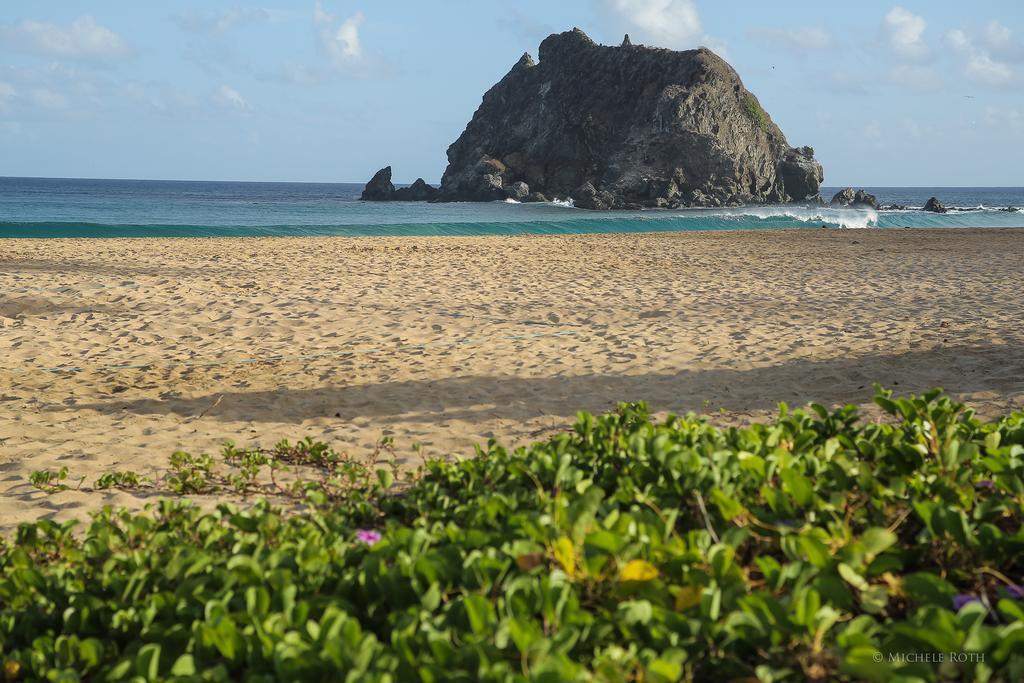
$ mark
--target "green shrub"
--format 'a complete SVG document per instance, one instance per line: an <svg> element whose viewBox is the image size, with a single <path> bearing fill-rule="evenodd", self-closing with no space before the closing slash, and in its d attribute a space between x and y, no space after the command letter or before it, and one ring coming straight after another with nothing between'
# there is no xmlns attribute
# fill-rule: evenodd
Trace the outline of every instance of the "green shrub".
<svg viewBox="0 0 1024 683"><path fill-rule="evenodd" d="M766 113L752 94L748 92L743 95L743 107L752 120L758 128L767 133L769 129L768 117Z"/></svg>
<svg viewBox="0 0 1024 683"><path fill-rule="evenodd" d="M769 424L721 430L692 415L654 424L642 403L599 418L580 413L574 432L511 453L493 443L465 462L430 462L417 480L398 493L370 480L337 499L287 515L263 500L245 512L226 504L207 514L183 501L165 500L144 516L105 508L82 536L69 524L45 521L23 526L0 551L0 652L8 679L172 680L524 681L823 680L1024 680L1024 619L1019 582L1024 566L1021 503L1024 498L1024 414L985 423L938 391L914 398L875 397L892 419L862 423L854 408L787 412ZM942 653L945 665L914 661L914 653ZM206 467L177 455L178 464L190 471ZM950 652L968 661L949 663Z"/></svg>

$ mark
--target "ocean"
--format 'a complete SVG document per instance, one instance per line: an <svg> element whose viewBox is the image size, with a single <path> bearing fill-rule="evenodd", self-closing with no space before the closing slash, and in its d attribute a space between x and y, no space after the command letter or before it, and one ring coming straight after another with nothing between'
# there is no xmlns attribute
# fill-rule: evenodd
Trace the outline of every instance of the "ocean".
<svg viewBox="0 0 1024 683"><path fill-rule="evenodd" d="M1007 207L1024 207L1024 188L954 188L868 187L883 205L897 204L920 207L933 195L953 210L944 215L912 210L879 211L792 205L733 208L594 212L576 209L566 204L360 202L362 184L282 183L59 179L0 177L0 238L276 236L327 235L358 236L563 234L576 233L683 231L790 228L1024 227L1024 212L999 211ZM821 195L828 198L840 188L825 187Z"/></svg>

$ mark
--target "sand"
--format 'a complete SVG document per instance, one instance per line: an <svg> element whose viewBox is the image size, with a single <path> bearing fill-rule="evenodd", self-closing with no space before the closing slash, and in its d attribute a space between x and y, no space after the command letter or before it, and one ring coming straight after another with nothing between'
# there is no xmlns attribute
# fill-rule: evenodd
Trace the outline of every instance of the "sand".
<svg viewBox="0 0 1024 683"><path fill-rule="evenodd" d="M777 401L869 404L875 381L904 392L942 386L989 417L1024 407L1024 230L837 230L487 238L277 238L0 241L0 530L43 517L81 518L105 503L141 507L152 497L117 491L43 494L28 484L32 471L68 467L74 480L126 468L159 477L174 449L215 452L226 438L248 446L312 436L360 458L370 458L381 436L393 437L398 458L411 467L423 456L464 456L491 437L516 446L569 428L577 410L606 411L622 400L647 400L655 410L711 412L721 421L745 422L773 414Z"/></svg>

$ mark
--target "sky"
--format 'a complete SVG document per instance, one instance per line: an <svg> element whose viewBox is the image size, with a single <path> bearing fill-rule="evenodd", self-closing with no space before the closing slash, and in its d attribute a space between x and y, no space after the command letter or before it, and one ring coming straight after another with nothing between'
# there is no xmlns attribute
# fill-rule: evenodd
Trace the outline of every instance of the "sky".
<svg viewBox="0 0 1024 683"><path fill-rule="evenodd" d="M378 168L392 164L396 181L439 180L446 164L445 149L463 131L485 91L505 74L525 51L534 55L544 36L578 26L598 42L618 45L627 31L635 43L682 49L706 45L728 60L794 146L811 145L824 166L826 186L1023 186L1024 175L1024 3L1019 0L823 2L819 0L517 0L308 0L140 2L136 0L1 0L0 5L0 176L343 182L365 182Z"/></svg>

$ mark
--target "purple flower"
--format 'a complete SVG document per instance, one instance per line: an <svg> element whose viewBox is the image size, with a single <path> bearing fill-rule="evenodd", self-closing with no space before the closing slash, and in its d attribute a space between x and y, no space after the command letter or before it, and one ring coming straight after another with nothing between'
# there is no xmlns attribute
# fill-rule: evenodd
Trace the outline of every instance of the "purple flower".
<svg viewBox="0 0 1024 683"><path fill-rule="evenodd" d="M953 597L953 605L955 610L958 611L968 604L974 602L980 602L980 600L977 596L970 594L960 594Z"/></svg>
<svg viewBox="0 0 1024 683"><path fill-rule="evenodd" d="M1020 600L1024 599L1024 586L1018 585L1010 585L1006 587L1010 598L1016 600Z"/></svg>
<svg viewBox="0 0 1024 683"><path fill-rule="evenodd" d="M994 486L994 482L991 480L980 480L974 485L979 489L992 489Z"/></svg>
<svg viewBox="0 0 1024 683"><path fill-rule="evenodd" d="M357 540L369 546L372 546L382 540L382 536L380 532L373 530L369 530L361 529L356 532L356 536Z"/></svg>

